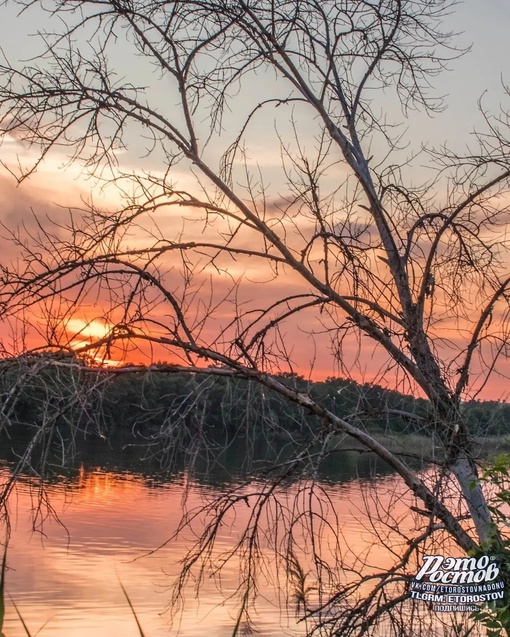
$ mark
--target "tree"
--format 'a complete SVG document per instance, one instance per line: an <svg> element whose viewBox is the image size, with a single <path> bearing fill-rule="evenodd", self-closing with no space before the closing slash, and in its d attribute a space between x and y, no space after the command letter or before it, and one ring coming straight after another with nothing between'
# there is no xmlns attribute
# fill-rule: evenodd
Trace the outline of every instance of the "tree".
<svg viewBox="0 0 510 637"><path fill-rule="evenodd" d="M254 495L259 514L269 505L282 479L302 474L304 461L311 477L329 450L332 436L345 434L389 464L419 503L420 530L390 570L369 577L372 592L356 599L367 579L345 587L314 608L305 605L306 617L318 619L309 631L329 630L331 634L367 634L390 614L399 634L416 634L414 625L389 612L403 602L415 560L445 532L464 553L503 546L505 539L492 517L462 405L482 387L507 352L509 285L505 229L510 171L504 118L486 118L487 128L470 152L423 151L435 171L420 187L400 144L401 134L383 108L389 94L404 113L413 108L439 110L428 83L457 52L440 23L451 4L443 0L244 1L66 0L59 3L19 2L29 10L48 12L53 31L43 32L44 53L26 64L3 62L0 94L3 135L14 137L37 154L31 165L20 164L17 177L23 181L53 152L62 152L123 195L123 205L109 212L92 205L69 211L68 222L39 221L36 231L10 233L23 253L22 267L2 266L2 315L12 317L35 307L46 314L46 345L109 358L115 349L147 344L166 350L169 364L150 369L214 374L245 379L275 392L317 417L322 424L281 470L268 478L262 495ZM427 397L429 410L419 425L442 444L443 460L424 476L366 431L359 417L342 418L277 373L294 371L292 338L287 337L288 325L312 320L309 335L328 334L339 368L347 374L355 367L343 350L355 340L385 354L383 369L395 377L395 386ZM85 302L99 298L97 316L108 329L77 347L66 328ZM244 619L256 584L253 569L259 528L246 528L242 554L248 563L239 616ZM251 146L263 120L273 132L271 153L278 149L280 166L268 170L253 163ZM244 489L214 504L205 553L226 511L246 501ZM121 160L143 138L146 165L129 170ZM300 571L290 532L286 563L295 577ZM443 335L446 321L456 336ZM255 88L258 103L247 104Z"/></svg>

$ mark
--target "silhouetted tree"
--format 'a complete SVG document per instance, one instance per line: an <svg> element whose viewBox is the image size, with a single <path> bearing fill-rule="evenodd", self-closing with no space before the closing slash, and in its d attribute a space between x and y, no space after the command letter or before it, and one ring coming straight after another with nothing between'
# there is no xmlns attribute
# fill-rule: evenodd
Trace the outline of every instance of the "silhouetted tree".
<svg viewBox="0 0 510 637"><path fill-rule="evenodd" d="M212 521L183 568L182 586L194 568L206 568L222 519L233 508L250 504L253 513L236 549L243 565L238 628L248 617L257 588L257 561L265 558L260 543L272 537L260 520L269 509L286 530L274 548L301 590L299 609L308 618L308 634L365 635L387 625L394 635L416 635L424 614L405 613L406 585L420 555L447 535L464 553L501 545L505 540L494 521L479 476L472 438L462 405L495 371L508 348L509 284L505 231L510 170L505 119L487 119L488 129L477 138L479 147L465 154L430 153L437 177L418 187L399 148L399 134L385 110L390 96L401 109L439 109L428 83L457 52L440 24L451 3L441 0L304 0L167 0L64 0L58 4L20 1L19 6L50 14L41 56L27 63L2 62L0 97L3 131L38 153L32 164L21 163L18 179L27 178L51 152L66 150L70 159L118 187L125 204L116 211L74 210L66 223L41 222L35 233L13 230L11 237L24 252L20 268L3 265L1 303L4 318L38 307L47 311L47 347L71 347L66 325L88 299L99 298L97 317L110 327L104 337L92 338L76 351L109 357L116 348L149 343L165 350L173 366L151 366L152 371L205 373L244 379L262 388L256 395L259 408L278 426L279 405L266 405L269 389L318 418L322 426L254 487L237 488L207 509ZM354 369L342 350L353 338L385 354L384 368L395 374L400 390L419 391L428 398L426 413L399 412L442 446L442 462L425 475L365 430L366 401L359 395L352 413L344 417L294 379L293 349L298 347L286 326L302 320L309 334L329 333L339 368L346 374ZM347 567L338 545L337 562L330 568L317 541L327 521L311 503L326 497L314 479L336 436L348 436L388 464L419 504L414 509L419 530L412 537L379 508L379 543L393 552L393 567L353 572L354 582L338 580L338 569ZM306 511L282 511L278 493L285 479L310 476L301 486L311 505ZM320 593L313 600L305 591L297 544L307 537ZM254 138L264 126L262 157L276 153L278 166L254 166ZM122 164L120 151L130 151L145 139L147 154L132 171ZM449 342L441 330L444 323L455 326Z"/></svg>

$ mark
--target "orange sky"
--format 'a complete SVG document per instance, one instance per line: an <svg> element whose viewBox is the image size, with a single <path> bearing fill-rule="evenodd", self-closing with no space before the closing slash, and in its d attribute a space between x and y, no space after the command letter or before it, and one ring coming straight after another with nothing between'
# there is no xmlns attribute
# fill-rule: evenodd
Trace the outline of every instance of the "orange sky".
<svg viewBox="0 0 510 637"><path fill-rule="evenodd" d="M405 139L418 149L425 140L435 144L465 142L475 121L483 119L477 111L477 98L486 89L490 90L489 101L496 108L502 92L499 61L506 59L506 35L503 31L509 8L498 0L489 0L483 9L477 2L467 2L456 8L450 19L453 29L466 32L458 39L461 47L473 42L473 53L450 63L454 72L437 78L438 92L449 93L446 112L432 116L409 112ZM59 224L67 223L69 206L83 206L79 198L94 202L98 207L115 208L118 198L114 188L100 188L94 180L86 180L82 169L76 162L69 166L68 158L60 150L49 155L33 177L16 189L12 178L5 171L0 174L0 219L8 229L20 228L22 233L39 234L37 218L46 225L48 216ZM219 258L220 271L207 264L197 277L202 287L196 288L188 310L205 343L215 344L222 329L227 329L223 337L227 343L233 332L227 327L232 315L235 299L241 308L253 310L260 299L269 305L283 295L308 291L293 273L286 271L276 279L262 261L238 256ZM343 375L346 368L356 380L375 382L407 391L411 389L369 338L349 339L343 343L341 366L331 353L332 332L326 333L335 324L311 309L285 322L280 335L286 349L279 354L292 358L294 371L318 379L333 375ZM303 147L314 148L314 119L299 121L300 109L292 110L293 123L283 108L270 113L269 119L255 118L251 129L247 132L246 167L260 177L260 192L264 181L272 195L265 203L265 210L280 233L301 232L301 248L310 230L310 220L283 218L278 211L278 194L282 189L282 149L274 133L287 134L297 127ZM73 348L106 334L119 319L120 311L108 312L109 300L104 290L95 296L89 295L65 321L51 324L52 331ZM67 305L48 304L34 309L2 328L4 350L11 352L43 343L48 339L47 316L66 310ZM205 228L204 224L188 222L192 214L181 208L173 208L154 215L163 237L189 239L219 238L224 228L218 223ZM229 113L225 144L238 128L242 118L264 94L277 88L274 78L260 77L256 86L248 85L245 92ZM116 157L122 170L138 170L142 165L155 174L165 165L157 151L146 156L138 141L128 138L127 149L119 150ZM120 361L143 362L168 358L173 355L159 346L143 347L99 353L112 364ZM439 344L446 364L455 357L455 349L462 346L462 324L443 321L434 327L435 335L449 341ZM38 152L21 145L14 137L7 136L2 143L2 162L12 168L19 160L24 167L34 162ZM22 35L39 28L36 14L18 15L15 41L5 20L0 27L5 46L15 56ZM510 369L507 357L502 357L498 369L507 377L494 376L481 395L486 398L507 398ZM132 71L137 78L145 80L146 67L134 65L121 41L113 53L120 72ZM171 176L182 189L196 187L191 171L184 166L176 166ZM4 230L1 242L3 264L18 258L19 253ZM146 303L147 312L163 324L169 320L168 308L163 305L154 306L149 293ZM390 119L403 120L400 108L394 108L387 93L379 95L381 107ZM335 187L345 176L345 169L338 163L324 180L326 189ZM129 240L132 247L144 246L151 229L144 226L135 230ZM161 263L176 290L182 285L174 263L169 259ZM236 237L237 247L253 248L253 234L240 232ZM201 324L205 303L218 303L213 320ZM24 37L26 56L35 52L32 40ZM207 151L209 158L220 152L213 144ZM406 175L410 180L423 168L418 161L418 168ZM284 152L293 153L292 134ZM28 335L23 333L23 322L32 324ZM474 366L473 380L475 388L480 386ZM239 191L246 193L246 184L240 180ZM381 152L375 141L370 152ZM477 315L475 302L470 320ZM160 329L154 324L151 328L156 335ZM372 255L372 267L379 263ZM262 243L258 240L255 247L262 249ZM403 170L410 170L403 159ZM129 189L130 185L125 182L120 185Z"/></svg>
<svg viewBox="0 0 510 637"><path fill-rule="evenodd" d="M54 219L64 219L68 211L63 207L71 198L76 201L87 192L88 183L58 172L52 168L42 172L18 188L6 177L0 178L0 200L3 204L3 219L6 226L22 225L32 233L38 231L33 214L36 210L40 219L47 215ZM295 372L319 380L329 376L346 374L331 353L331 335L325 332L328 321L311 308L287 320L282 330L282 335ZM225 265L226 273L210 270L203 279L212 281L217 300L227 294L232 285L232 277L241 281L238 294L238 302L247 303L261 299L267 304L286 294L303 291L303 287L297 276L289 272L274 280L269 270L261 270L257 262L251 259L237 257L229 266L227 257ZM344 342L342 352L343 364L357 381L373 382L405 391L414 391L408 384L402 382L402 376L370 339L362 337L360 343L352 338ZM100 296L78 307L60 326L62 339L75 348L105 336L113 326L113 314L109 319L105 307L106 300ZM143 344L139 347L98 352L107 364L114 365L125 362L138 363L163 360L178 360L166 349L157 345L149 347ZM232 300L218 306L214 319L205 324L202 333L203 342L214 343L219 327L227 325L231 318ZM40 309L24 313L27 321L33 324L25 343L28 348L43 343L46 335L45 317ZM487 399L505 399L508 392L506 379L494 375L480 396ZM464 340L459 328L459 323L444 322L435 331L460 346ZM20 342L21 324L12 322L2 330L5 349L13 351L13 325L18 335L17 348L24 347ZM3 259L16 259L17 251L9 240L3 239ZM152 315L164 324L169 309L162 305L154 308ZM113 200L112 194L96 193L95 198L111 205ZM507 359L502 359L499 370L510 372ZM175 221L164 219L163 228L171 228ZM209 282L200 292L207 296L209 292ZM445 356L451 357L454 351L446 347ZM135 234L135 241L142 241L142 237Z"/></svg>

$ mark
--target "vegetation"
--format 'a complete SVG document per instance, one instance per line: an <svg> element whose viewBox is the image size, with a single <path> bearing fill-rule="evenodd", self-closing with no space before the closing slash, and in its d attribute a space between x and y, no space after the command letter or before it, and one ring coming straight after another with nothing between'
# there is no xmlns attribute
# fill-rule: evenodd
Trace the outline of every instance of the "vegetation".
<svg viewBox="0 0 510 637"><path fill-rule="evenodd" d="M56 424L61 433L80 431L85 435L114 436L116 432L129 432L146 438L157 437L167 428L173 429L176 436L192 436L194 430L207 429L212 434L226 434L229 438L250 436L284 441L316 435L322 424L320 419L286 400L276 391L253 385L245 379L218 376L214 374L165 373L166 363L155 364L152 373L145 370L114 373L89 368L78 359L49 355L38 357L44 361L40 369L26 380L13 397L22 358L7 362L0 377L1 405L9 407L8 432L18 427L40 429L49 410L57 412ZM360 427L371 433L428 435L428 419L433 412L429 401L371 384L362 385L353 380L331 377L323 381L311 381L295 374L275 374L276 378L299 392L306 392L330 411L345 419L356 421ZM461 406L471 435L478 438L510 436L510 405L496 401L470 401ZM70 366L50 365L51 358L57 362L74 361ZM78 389L86 398L85 404L75 400ZM181 446L176 438L175 447Z"/></svg>

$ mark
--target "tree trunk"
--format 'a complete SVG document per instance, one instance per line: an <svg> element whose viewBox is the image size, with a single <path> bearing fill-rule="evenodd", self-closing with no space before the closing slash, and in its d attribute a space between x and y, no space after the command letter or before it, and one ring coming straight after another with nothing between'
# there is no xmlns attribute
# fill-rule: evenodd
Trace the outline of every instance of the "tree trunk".
<svg viewBox="0 0 510 637"><path fill-rule="evenodd" d="M485 495L480 484L476 468L472 460L466 456L462 456L457 458L450 468L457 480L475 526L480 543L487 544L492 540L496 540L497 536L495 527L487 503Z"/></svg>

